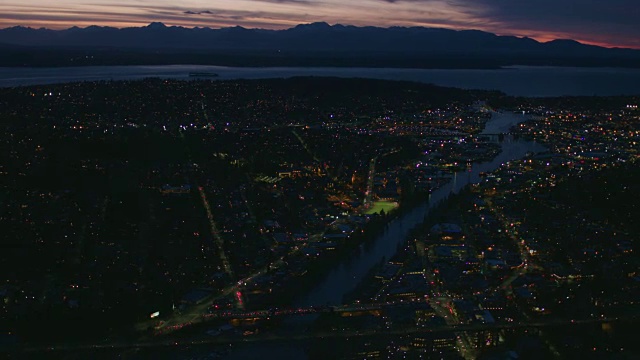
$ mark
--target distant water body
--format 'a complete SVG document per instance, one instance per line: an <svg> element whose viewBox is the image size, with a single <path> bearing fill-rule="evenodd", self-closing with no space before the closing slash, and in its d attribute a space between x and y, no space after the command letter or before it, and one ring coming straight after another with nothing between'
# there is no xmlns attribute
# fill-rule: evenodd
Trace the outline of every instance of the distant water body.
<svg viewBox="0 0 640 360"><path fill-rule="evenodd" d="M296 76L330 76L350 78L356 77L392 80L406 80L467 89L482 89L497 90L516 96L541 97L571 95L577 96L586 95L608 96L613 95L640 95L640 69L517 66L500 69L411 69L385 68L340 68L318 67L269 67L265 68L188 65L162 65L160 66L108 66L86 67L36 68L14 68L0 67L0 87L7 87L48 84L82 81L113 80L127 80L154 77L170 79L194 79L187 76L191 72L213 72L219 74L216 80L246 79L286 78Z"/></svg>

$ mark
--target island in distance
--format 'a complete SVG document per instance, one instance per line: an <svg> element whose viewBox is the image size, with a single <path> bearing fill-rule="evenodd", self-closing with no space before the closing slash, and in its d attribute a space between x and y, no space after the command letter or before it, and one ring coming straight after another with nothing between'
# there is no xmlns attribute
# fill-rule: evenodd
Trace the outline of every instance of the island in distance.
<svg viewBox="0 0 640 360"><path fill-rule="evenodd" d="M73 27L65 30L35 29L21 26L0 29L0 66L52 66L188 64L239 66L334 66L367 67L442 68L497 68L511 65L640 67L640 50L602 47L587 45L571 40L558 40L539 42L533 39L499 35L476 30L455 30L419 27L360 27L320 22L300 25L283 30L249 29L238 26L218 29L206 28L189 28L152 23L144 27L121 28L90 26L85 28Z"/></svg>

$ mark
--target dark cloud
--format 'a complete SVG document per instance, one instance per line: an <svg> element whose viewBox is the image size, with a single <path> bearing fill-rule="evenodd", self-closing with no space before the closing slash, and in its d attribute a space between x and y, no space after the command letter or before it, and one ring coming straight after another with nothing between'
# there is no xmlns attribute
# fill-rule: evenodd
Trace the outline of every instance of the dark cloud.
<svg viewBox="0 0 640 360"><path fill-rule="evenodd" d="M5 15L5 18L11 20L20 20L24 21L28 20L37 23L49 22L47 23L68 22L77 22L80 15L81 16L99 16L107 22L116 23L120 21L127 21L138 22L142 25L146 25L151 21L163 21L167 18L164 16L148 16L142 21L136 21L140 19L136 16L124 17L120 13L102 12L98 13L94 12L86 13L88 12L76 12L74 13L65 14L55 13L42 13L38 14L30 13L17 13Z"/></svg>
<svg viewBox="0 0 640 360"><path fill-rule="evenodd" d="M184 11L183 14L192 15L211 15L215 14L213 12L209 10L199 11L195 11L187 10L189 11Z"/></svg>
<svg viewBox="0 0 640 360"><path fill-rule="evenodd" d="M435 4L435 3L447 5L455 5L456 0L378 0L380 1L388 3L398 4L405 3L430 3Z"/></svg>
<svg viewBox="0 0 640 360"><path fill-rule="evenodd" d="M631 25L640 31L640 23L638 19L640 13L637 0L540 0L528 2L491 0L464 0L459 2L471 5L484 5L480 8L489 17L510 22L518 22L523 21L529 24L542 24L560 28L575 27L611 25L617 26L622 25Z"/></svg>
<svg viewBox="0 0 640 360"><path fill-rule="evenodd" d="M45 0L30 0L25 4L11 6L0 4L0 24L15 25L20 24L25 25L36 24L61 26L87 23L127 25L142 24L157 21L186 26L236 26L270 28L285 28L301 23L323 21L363 26L421 26L444 27L454 29L478 29L505 35L529 36L537 39L570 38L585 42L640 47L640 5L637 0L365 0L258 0L249 0L253 5L233 8L217 8L214 2L201 2L212 5L203 8L182 6L168 0L127 2L120 0L97 6L93 12L87 7L69 6L69 0L59 0L67 5L42 5ZM269 4L280 4L288 6L273 6ZM19 0L8 0L15 3Z"/></svg>
<svg viewBox="0 0 640 360"><path fill-rule="evenodd" d="M93 25L93 21L89 20L85 23L78 23L79 18L93 19L97 16L105 23L117 24L126 23L132 26L144 26L152 22L161 22L171 24L181 24L188 23L192 26L215 27L230 27L239 25L250 28L267 28L272 27L274 22L282 21L279 15L260 11L225 11L221 9L213 11L209 10L200 11L204 16L196 16L187 12L194 10L177 10L172 7L158 7L147 11L144 15L133 13L126 14L106 11L102 12L76 10L72 12L60 13L56 12L40 13L29 12L5 14L4 19L14 22L21 23L28 21L36 27L43 26L51 28L51 24L60 24L73 23L87 25Z"/></svg>
<svg viewBox="0 0 640 360"><path fill-rule="evenodd" d="M592 37L601 41L618 37L632 40L640 37L640 8L637 0L546 0L524 1L502 0L453 0L449 3L457 5L474 15L492 22L495 26L502 27L504 31L512 30L565 34L570 37L574 34L587 38Z"/></svg>
<svg viewBox="0 0 640 360"><path fill-rule="evenodd" d="M251 1L258 2L263 2L279 4L284 4L289 3L289 4L310 5L317 5L317 2L312 1L308 0L253 0Z"/></svg>
<svg viewBox="0 0 640 360"><path fill-rule="evenodd" d="M410 4L416 8L416 12L436 5L454 10L464 17L464 23L457 25L468 28L478 26L484 30L507 34L539 36L577 37L583 40L605 43L617 42L637 46L640 36L640 3L636 0L477 0L378 0L381 2L393 4ZM457 19L453 16L449 22L453 24ZM439 22L443 19L432 19Z"/></svg>

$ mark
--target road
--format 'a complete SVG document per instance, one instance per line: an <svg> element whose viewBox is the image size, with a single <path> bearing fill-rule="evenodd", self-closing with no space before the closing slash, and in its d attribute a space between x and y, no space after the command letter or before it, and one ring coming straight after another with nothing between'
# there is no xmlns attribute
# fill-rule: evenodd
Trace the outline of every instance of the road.
<svg viewBox="0 0 640 360"><path fill-rule="evenodd" d="M524 322L483 324L445 325L429 328L377 329L328 331L316 332L300 332L292 333L285 330L278 332L265 332L260 334L248 336L234 335L211 337L200 336L184 339L158 338L146 341L136 341L132 342L120 341L106 343L84 344L64 344L27 346L23 345L8 346L3 348L4 353L16 353L23 354L44 353L51 354L59 351L68 352L105 350L122 351L137 349L165 347L179 347L214 344L225 345L232 343L267 342L277 341L289 343L319 338L329 339L334 338L361 337L388 335L394 336L398 335L429 334L443 332L467 332L493 330L535 328L540 329L555 326L566 326L570 327L582 325L602 323L613 323L621 321L630 322L638 322L640 317L630 318L614 318L575 320L550 319L528 323Z"/></svg>
<svg viewBox="0 0 640 360"><path fill-rule="evenodd" d="M290 250L288 255L281 257L248 276L239 280L235 283L224 288L218 293L200 304L193 305L181 312L174 312L163 319L161 323L154 322L155 335L167 334L188 326L208 321L207 315L213 303L230 295L237 295L245 285L251 282L257 277L265 275L271 270L277 269L286 265L285 257L294 255L307 245L304 243ZM147 328L138 326L139 331Z"/></svg>
<svg viewBox="0 0 640 360"><path fill-rule="evenodd" d="M307 144L301 136L294 130L291 131L300 142L309 155L313 158L316 162L321 163L320 159L319 158L315 153L310 150Z"/></svg>
<svg viewBox="0 0 640 360"><path fill-rule="evenodd" d="M502 212L493 205L491 199L487 197L484 200L490 210L493 214L502 224L508 237L513 241L517 248L523 261L523 266L515 269L514 273L503 282L500 288L505 291L506 295L510 295L511 291L511 283L520 276L532 270L543 270L543 268L534 261L526 245L525 240L520 238L513 225ZM557 360L563 357L562 356L546 334L541 329L539 334L541 339ZM528 321L530 320L530 316L520 308L521 315Z"/></svg>
<svg viewBox="0 0 640 360"><path fill-rule="evenodd" d="M221 262L222 262L225 273L226 272L230 279L234 279L235 277L231 266L225 251L224 243L224 239L220 235L215 222L213 216L204 188L199 185L198 189L202 202L206 212L208 221L210 226L210 231L217 246Z"/></svg>
<svg viewBox="0 0 640 360"><path fill-rule="evenodd" d="M532 270L544 270L541 266L536 263L535 259L533 259L526 246L525 240L520 238L517 232L503 213L493 205L491 198L485 196L484 200L488 208L495 217L497 219L501 222L506 234L516 247L523 262L522 266L519 267L509 276L505 280L499 288L509 292L510 284L520 276Z"/></svg>
<svg viewBox="0 0 640 360"><path fill-rule="evenodd" d="M368 173L367 186L363 203L363 209L367 209L371 206L372 202L373 190L373 186L375 174L375 168L378 157L378 155L370 160L369 170Z"/></svg>
<svg viewBox="0 0 640 360"><path fill-rule="evenodd" d="M452 300L447 294L439 297L431 299L429 302L432 308L435 310L436 314L444 319L447 325L453 328L459 328L464 326L451 310L452 304ZM467 360L474 360L477 356L476 348L469 336L467 332L455 332L458 352Z"/></svg>

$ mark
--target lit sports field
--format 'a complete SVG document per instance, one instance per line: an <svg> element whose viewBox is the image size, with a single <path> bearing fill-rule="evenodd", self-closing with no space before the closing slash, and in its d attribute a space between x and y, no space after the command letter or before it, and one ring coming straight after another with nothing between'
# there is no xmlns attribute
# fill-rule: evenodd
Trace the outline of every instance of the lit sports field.
<svg viewBox="0 0 640 360"><path fill-rule="evenodd" d="M372 207L366 211L365 210L365 214L375 214L380 213L381 210L384 210L385 213L389 213L392 210L398 207L400 205L396 202L392 201L375 201Z"/></svg>

